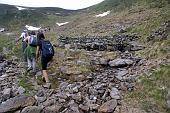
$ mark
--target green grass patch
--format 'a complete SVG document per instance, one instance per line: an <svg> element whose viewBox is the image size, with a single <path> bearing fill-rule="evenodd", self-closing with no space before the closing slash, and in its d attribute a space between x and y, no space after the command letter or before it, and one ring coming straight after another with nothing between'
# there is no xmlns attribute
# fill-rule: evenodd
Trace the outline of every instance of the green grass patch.
<svg viewBox="0 0 170 113"><path fill-rule="evenodd" d="M151 75L144 75L144 76L140 78L140 82L138 83L137 84L137 90L134 92L129 93L129 98L137 99L141 104L143 109L148 112L160 112L169 113L170 110L167 108L166 103L167 96L167 92L170 88L170 65L163 65L158 69L154 71L153 71Z"/></svg>
<svg viewBox="0 0 170 113"><path fill-rule="evenodd" d="M11 50L12 46L11 37L10 37L6 35L0 35L0 53L3 49L3 47L10 48Z"/></svg>
<svg viewBox="0 0 170 113"><path fill-rule="evenodd" d="M18 77L19 81L19 86L23 86L21 87L25 88L26 91L25 94L30 94L30 91L31 93L34 89L34 87L31 81L30 82L31 78L27 75L23 75L25 76L20 77L22 76Z"/></svg>

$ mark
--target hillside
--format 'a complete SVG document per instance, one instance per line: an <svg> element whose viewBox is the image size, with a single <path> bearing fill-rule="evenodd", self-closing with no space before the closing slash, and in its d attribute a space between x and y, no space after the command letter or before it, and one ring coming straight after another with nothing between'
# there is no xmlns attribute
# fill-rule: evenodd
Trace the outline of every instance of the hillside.
<svg viewBox="0 0 170 113"><path fill-rule="evenodd" d="M9 28L11 30L0 33L0 112L5 113L11 112L26 113L54 113L52 112L61 113L170 113L170 24L170 0L106 0L101 3L81 10L71 11L55 8L36 8L33 10L19 10L13 6L3 5L0 8L0 12L2 20L0 26ZM20 43L16 45L15 38L20 35L20 31L25 25L25 24L44 27L48 26L50 30L44 32L46 38L53 43L55 50L55 54L51 63L48 69L51 88L47 87L43 81L40 61L37 62L37 72L35 76L31 71L27 72L24 65L22 52ZM15 106L10 106L15 103Z"/></svg>
<svg viewBox="0 0 170 113"><path fill-rule="evenodd" d="M41 8L23 7L17 6L13 6L2 4L0 4L0 25L3 27L7 27L13 30L15 30L12 28L16 28L19 29L19 27L22 27L26 25L27 24L39 26L41 25L42 26L47 24L49 27L50 21L56 22L51 19L51 15L56 18L58 17L56 16L64 16L69 15L74 12L76 12L76 11L61 9L63 8L57 8L47 7ZM24 8L22 9L18 9L20 8ZM20 7L18 8L16 7Z"/></svg>
<svg viewBox="0 0 170 113"><path fill-rule="evenodd" d="M125 3L120 0L115 0L118 2L122 3L115 6L114 0L107 0L102 3L95 6L90 7L83 11L78 13L77 15L71 15L62 19L62 23L67 21L70 23L66 25L59 27L56 28L56 25L55 27L58 34L75 35L81 34L84 35L91 34L89 35L106 34L111 34L117 32L118 32L122 29L125 30L125 29L129 31L129 32L133 32L136 28L136 30L140 29L137 27L144 25L144 24L149 26L145 28L143 27L142 26L143 30L138 31L141 32L145 29L148 32L152 31L153 29L158 27L166 21L169 17L169 5L168 1L164 0L160 1L162 2L156 1L151 1L153 0L147 1L143 0L134 2L127 0ZM108 15L104 17L99 18L101 17L96 18L95 16L102 13L107 12L105 11L110 11L112 12ZM130 5L123 5L127 3L126 2L129 2L126 4L132 4Z"/></svg>

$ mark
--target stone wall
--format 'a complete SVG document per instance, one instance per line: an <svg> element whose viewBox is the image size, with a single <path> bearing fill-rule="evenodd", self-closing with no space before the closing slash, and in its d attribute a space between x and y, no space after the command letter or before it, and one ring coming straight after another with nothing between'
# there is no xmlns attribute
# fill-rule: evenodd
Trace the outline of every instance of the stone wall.
<svg viewBox="0 0 170 113"><path fill-rule="evenodd" d="M93 36L75 37L70 37L60 36L57 41L58 42L57 46L62 47L66 47L64 46L69 45L71 49L84 49L90 51L96 50L101 51L113 51L118 50L124 52L122 51L130 50L128 51L139 50L143 48L143 47L137 43L138 36L132 35L113 35L111 36Z"/></svg>

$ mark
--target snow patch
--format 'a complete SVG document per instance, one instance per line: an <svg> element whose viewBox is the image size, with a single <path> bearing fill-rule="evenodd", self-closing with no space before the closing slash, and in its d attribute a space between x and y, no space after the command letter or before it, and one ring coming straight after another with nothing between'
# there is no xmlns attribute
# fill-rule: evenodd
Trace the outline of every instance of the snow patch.
<svg viewBox="0 0 170 113"><path fill-rule="evenodd" d="M37 31L41 29L41 27L35 27L27 25L25 26L28 30L33 31Z"/></svg>
<svg viewBox="0 0 170 113"><path fill-rule="evenodd" d="M62 14L60 13L54 13L57 15Z"/></svg>
<svg viewBox="0 0 170 113"><path fill-rule="evenodd" d="M70 22L66 22L62 23L55 23L59 26L61 26L69 23Z"/></svg>
<svg viewBox="0 0 170 113"><path fill-rule="evenodd" d="M19 7L21 6L17 6L15 7L19 10L24 10L29 8Z"/></svg>
<svg viewBox="0 0 170 113"><path fill-rule="evenodd" d="M5 30L5 28L0 28L0 32L4 32Z"/></svg>
<svg viewBox="0 0 170 113"><path fill-rule="evenodd" d="M108 12L105 12L101 14L96 15L95 17L103 17L111 13L109 12L111 11L106 11Z"/></svg>

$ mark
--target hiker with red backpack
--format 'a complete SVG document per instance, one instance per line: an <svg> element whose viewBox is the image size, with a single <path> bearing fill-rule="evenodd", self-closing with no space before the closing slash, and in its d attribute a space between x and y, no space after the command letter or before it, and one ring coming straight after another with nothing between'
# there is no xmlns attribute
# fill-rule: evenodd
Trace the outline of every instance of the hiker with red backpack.
<svg viewBox="0 0 170 113"><path fill-rule="evenodd" d="M27 42L27 46L24 52L27 57L27 61L28 65L27 71L28 73L31 69L34 75L36 74L36 61L35 57L36 59L36 54L37 40L36 34L33 30L30 34L31 35L27 37L23 40L26 42Z"/></svg>
<svg viewBox="0 0 170 113"><path fill-rule="evenodd" d="M46 85L43 86L49 88L50 88L51 85L49 79L47 69L47 65L52 59L54 55L54 49L52 45L49 40L45 40L45 37L42 31L39 31L37 35L38 42L37 46L36 55L37 60L40 54L41 58L41 62L43 77L44 80L45 78Z"/></svg>

